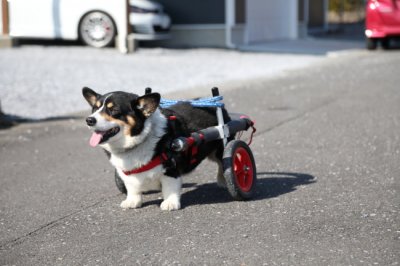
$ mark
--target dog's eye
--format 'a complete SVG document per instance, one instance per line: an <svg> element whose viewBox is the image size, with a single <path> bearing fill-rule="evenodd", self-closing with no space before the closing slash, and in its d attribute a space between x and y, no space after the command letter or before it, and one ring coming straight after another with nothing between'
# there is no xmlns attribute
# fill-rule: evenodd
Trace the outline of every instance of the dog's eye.
<svg viewBox="0 0 400 266"><path fill-rule="evenodd" d="M110 113L112 116L116 116L116 115L120 114L120 112L119 108L113 107L111 108L109 108Z"/></svg>

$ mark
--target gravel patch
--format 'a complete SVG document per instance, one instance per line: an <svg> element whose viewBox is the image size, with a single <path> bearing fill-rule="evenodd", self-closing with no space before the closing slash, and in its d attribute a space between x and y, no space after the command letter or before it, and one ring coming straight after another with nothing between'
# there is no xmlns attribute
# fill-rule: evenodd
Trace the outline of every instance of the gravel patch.
<svg viewBox="0 0 400 266"><path fill-rule="evenodd" d="M113 49L95 49L87 47L73 46L41 46L32 45L0 50L0 99L5 113L32 118L43 118L57 116L87 109L87 104L81 96L81 88L85 86L91 87L101 93L117 90L121 90L133 92L140 94L144 92L144 88L151 87L155 91L162 93L173 92L190 89L199 89L199 94L208 95L211 86L222 86L228 82L240 81L278 76L289 70L305 67L322 60L324 57L312 55L298 55L243 52L220 49L190 49L184 50L162 49L141 49L135 54L124 55Z"/></svg>

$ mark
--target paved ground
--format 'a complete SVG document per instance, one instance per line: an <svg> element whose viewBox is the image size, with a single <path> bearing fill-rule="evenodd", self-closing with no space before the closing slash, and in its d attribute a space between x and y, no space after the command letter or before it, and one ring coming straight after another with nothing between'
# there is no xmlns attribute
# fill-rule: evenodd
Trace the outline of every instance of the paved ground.
<svg viewBox="0 0 400 266"><path fill-rule="evenodd" d="M71 43L55 41L25 41L21 46L11 49L0 49L0 100L4 111L8 114L30 119L35 119L62 115L82 110L86 107L86 102L82 100L79 91L85 85L103 92L113 90L142 91L149 86L162 93L197 89L200 95L208 92L209 87L225 85L228 80L231 86L248 80L285 75L285 71L297 69L323 61L327 58L346 52L358 50L364 46L362 39L341 40L329 39L329 36L342 37L347 35L333 35L290 41L271 42L242 47L240 51L217 49L193 49L181 50L152 48L142 48L135 54L123 55L114 49L94 49L80 46L73 42Z"/></svg>
<svg viewBox="0 0 400 266"><path fill-rule="evenodd" d="M258 132L252 147L257 163L258 187L255 199L247 202L233 202L226 191L217 188L215 181L215 166L208 161L186 179L181 211L171 212L160 212L160 193L146 194L146 205L142 209L123 211L118 206L124 197L117 190L113 182L113 170L100 150L88 146L89 133L81 117L73 117L47 122L25 124L0 132L0 265L200 265L399 265L400 227L399 217L400 107L399 76L400 52L395 50L386 52L356 52L325 60L302 70L290 71L274 79L259 79L236 85L239 89L221 88L230 110L249 113L257 122Z"/></svg>
<svg viewBox="0 0 400 266"><path fill-rule="evenodd" d="M323 57L314 55L266 54L233 51L220 49L190 49L184 50L162 49L140 49L136 54L124 55L113 49L104 49L100 50L81 46L42 46L28 45L12 49L0 49L0 97L3 109L7 113L32 118L39 118L62 115L86 109L86 102L82 100L80 91L84 85L102 92L120 90L142 92L148 86L162 93L197 88L209 88L222 85L227 81L239 81L281 75L283 71L304 67L323 59Z"/></svg>
<svg viewBox="0 0 400 266"><path fill-rule="evenodd" d="M350 50L359 50L364 49L365 45L363 41L357 40L334 40L318 38L308 37L310 38L305 38L287 41L288 40L281 40L268 42L266 43L254 44L247 46L239 47L243 51L264 52L286 54L321 55L328 55L333 53L342 52L347 52Z"/></svg>

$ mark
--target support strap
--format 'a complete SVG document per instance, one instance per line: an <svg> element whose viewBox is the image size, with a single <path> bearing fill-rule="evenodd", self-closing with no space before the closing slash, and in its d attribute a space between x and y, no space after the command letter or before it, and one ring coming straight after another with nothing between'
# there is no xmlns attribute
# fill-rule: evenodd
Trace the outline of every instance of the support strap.
<svg viewBox="0 0 400 266"><path fill-rule="evenodd" d="M225 105L220 101L224 100L222 96L215 96L217 97L203 98L202 98L194 100L175 100L161 99L160 102L160 106L163 108L167 108L179 103L185 102L190 104L195 107L222 107Z"/></svg>
<svg viewBox="0 0 400 266"><path fill-rule="evenodd" d="M250 146L253 140L253 137L256 131L257 131L255 127L254 128L254 124L253 122L251 126L252 130L252 131L248 145L249 146Z"/></svg>
<svg viewBox="0 0 400 266"><path fill-rule="evenodd" d="M148 163L138 168L133 169L128 171L123 171L124 174L127 175L137 174L145 172L150 170L160 165L166 161L168 159L166 154L164 153L160 154L162 155L157 156L154 158Z"/></svg>

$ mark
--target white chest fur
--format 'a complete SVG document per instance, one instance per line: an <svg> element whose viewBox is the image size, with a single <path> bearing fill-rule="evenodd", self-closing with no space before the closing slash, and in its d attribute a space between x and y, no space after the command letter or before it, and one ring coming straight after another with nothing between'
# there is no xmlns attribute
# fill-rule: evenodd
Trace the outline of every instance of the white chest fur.
<svg viewBox="0 0 400 266"><path fill-rule="evenodd" d="M107 143L104 148L111 152L110 162L118 169L124 170L124 171L138 168L150 162L154 154L155 147L161 138L165 133L167 125L167 120L164 115L163 116L159 110L156 110L151 117L146 120L143 130L139 135L131 137L124 137L123 147L129 149L128 151L120 152L115 152L115 149Z"/></svg>

